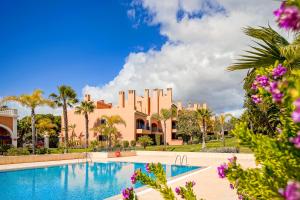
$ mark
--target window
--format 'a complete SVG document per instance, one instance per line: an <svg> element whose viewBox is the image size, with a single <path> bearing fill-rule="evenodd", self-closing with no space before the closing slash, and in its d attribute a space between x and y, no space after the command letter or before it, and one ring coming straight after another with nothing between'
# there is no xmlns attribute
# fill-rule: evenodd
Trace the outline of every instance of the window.
<svg viewBox="0 0 300 200"><path fill-rule="evenodd" d="M99 135L98 138L99 141L107 141L107 136L101 135Z"/></svg>
<svg viewBox="0 0 300 200"><path fill-rule="evenodd" d="M172 134L172 140L174 140L178 139L178 137L176 133L174 131Z"/></svg>
<svg viewBox="0 0 300 200"><path fill-rule="evenodd" d="M176 129L177 127L177 122L176 121L172 121L172 129Z"/></svg>
<svg viewBox="0 0 300 200"><path fill-rule="evenodd" d="M145 129L145 124L144 120L140 119L137 119L136 122L136 128L139 129Z"/></svg>

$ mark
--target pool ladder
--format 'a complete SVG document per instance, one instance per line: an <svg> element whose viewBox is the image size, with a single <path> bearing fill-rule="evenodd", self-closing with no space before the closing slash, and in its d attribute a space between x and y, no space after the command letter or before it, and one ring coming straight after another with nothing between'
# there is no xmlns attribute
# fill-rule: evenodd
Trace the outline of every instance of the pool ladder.
<svg viewBox="0 0 300 200"><path fill-rule="evenodd" d="M182 166L185 159L185 165L187 165L187 155L184 155L180 156L182 155L177 155L175 161L175 166L177 163L178 158L180 162L180 166L181 164Z"/></svg>
<svg viewBox="0 0 300 200"><path fill-rule="evenodd" d="M86 152L86 157L85 155L86 161L87 163L88 161L88 160L92 163L93 162L92 158L90 154Z"/></svg>
<svg viewBox="0 0 300 200"><path fill-rule="evenodd" d="M86 152L85 151L84 155L85 153L84 158L79 158L77 159L78 163L83 162L85 158L86 163L87 162L91 162L92 164L93 161L91 155Z"/></svg>

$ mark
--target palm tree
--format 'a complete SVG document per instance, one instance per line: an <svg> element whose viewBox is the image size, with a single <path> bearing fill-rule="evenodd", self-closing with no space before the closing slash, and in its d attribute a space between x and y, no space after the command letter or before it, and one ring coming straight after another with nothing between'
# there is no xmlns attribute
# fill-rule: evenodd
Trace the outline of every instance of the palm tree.
<svg viewBox="0 0 300 200"><path fill-rule="evenodd" d="M270 27L260 27L258 28L248 27L244 29L244 33L249 36L253 38L256 42L257 46L250 46L252 50L250 51L246 51L249 55L241 55L242 58L238 59L238 62L227 68L230 70L253 69L261 67L267 67L274 64L277 60L281 62L285 62L286 58L282 53L283 49L287 47L289 43L286 39Z"/></svg>
<svg viewBox="0 0 300 200"><path fill-rule="evenodd" d="M228 117L232 117L232 115L230 114L222 114L219 116L219 120L221 127L222 141L224 148L225 146L225 139L224 128L227 116Z"/></svg>
<svg viewBox="0 0 300 200"><path fill-rule="evenodd" d="M151 116L154 119L161 122L164 126L164 132L163 130L164 140L164 147L166 150L166 143L167 145L166 138L166 121L170 119L171 119L176 116L177 112L176 109L172 108L170 109L166 109L164 108L160 110L160 113L156 113Z"/></svg>
<svg viewBox="0 0 300 200"><path fill-rule="evenodd" d="M85 121L86 137L86 147L87 149L89 142L88 144L89 134L89 121L88 114L93 112L95 108L95 106L93 102L91 101L82 101L80 105L75 107L75 114L80 114L84 115Z"/></svg>
<svg viewBox="0 0 300 200"><path fill-rule="evenodd" d="M249 89L253 80L256 69L263 67L268 67L272 65L277 61L284 64L288 67L292 67L299 66L300 62L300 50L299 46L300 42L300 34L296 35L293 42L289 43L287 39L286 39L274 30L270 27L257 27L259 28L248 27L244 29L244 33L254 39L257 46L251 46L251 51L245 51L248 55L241 55L241 59L237 59L237 62L227 68L230 71L248 69L248 74L246 78L244 88Z"/></svg>
<svg viewBox="0 0 300 200"><path fill-rule="evenodd" d="M116 142L118 134L118 132L117 127L116 129L115 125L123 124L122 125L126 126L126 124L124 120L121 116L117 115L107 116L108 115L104 115L100 117L102 118L101 119L105 120L105 123L101 124L100 125L93 128L93 130L97 132L107 136L108 138L109 143L108 146L111 147L112 145L112 138L114 137Z"/></svg>
<svg viewBox="0 0 300 200"><path fill-rule="evenodd" d="M202 149L205 149L206 147L205 140L207 133L207 124L210 119L211 115L212 117L212 113L209 109L205 108L201 108L201 109L196 110L198 119L199 126L202 131Z"/></svg>
<svg viewBox="0 0 300 200"><path fill-rule="evenodd" d="M265 124L266 129L259 130L255 127L262 127L260 126L252 126L256 129L253 131L265 134L273 134L276 126L281 123L278 115L279 111L276 105L272 103L265 104L266 108L263 110L253 103L251 96L253 93L251 86L256 76L256 69L263 68L271 66L279 62L290 68L296 67L300 65L300 34L296 34L293 41L291 43L286 39L270 27L257 27L259 28L248 27L244 29L245 34L251 37L255 42L257 46L251 46L251 51L244 51L248 54L242 55L241 54L241 58L237 60L237 62L227 68L231 71L248 69L248 73L244 80L244 89L246 90L245 97L244 106L251 115L251 124Z"/></svg>
<svg viewBox="0 0 300 200"><path fill-rule="evenodd" d="M68 128L69 128L68 123L67 108L72 106L79 101L78 100L76 97L77 96L75 91L69 86L63 85L62 85L58 87L58 94L52 93L49 97L55 102L58 107L62 107L63 109L64 126L65 138L65 142L67 149L69 145L68 142Z"/></svg>
<svg viewBox="0 0 300 200"><path fill-rule="evenodd" d="M35 138L36 132L35 123L35 109L40 106L47 106L54 107L54 102L48 99L46 99L42 97L43 91L41 90L36 90L31 94L25 94L18 96L10 96L4 97L2 101L5 102L9 101L13 101L21 104L21 105L31 109L31 118L32 138L32 144L33 154L35 154L35 146L36 142Z"/></svg>

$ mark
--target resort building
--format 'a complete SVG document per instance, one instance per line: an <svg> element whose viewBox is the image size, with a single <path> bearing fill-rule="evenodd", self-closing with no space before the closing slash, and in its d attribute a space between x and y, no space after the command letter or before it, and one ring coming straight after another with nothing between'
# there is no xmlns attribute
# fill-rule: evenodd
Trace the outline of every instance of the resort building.
<svg viewBox="0 0 300 200"><path fill-rule="evenodd" d="M155 89L150 92L149 88L144 90L144 96L137 96L135 90L128 90L127 99L124 91L120 91L118 97L118 105L113 106L111 103L106 103L104 100L94 101L96 108L93 113L89 113L89 127L92 128L102 123L106 122L100 117L104 115L110 116L117 115L122 117L126 123L126 126L122 125L118 125L116 126L121 136L121 140L126 140L128 141L137 140L140 136L147 135L152 138L155 143L155 135L159 135L161 141L163 141L163 124L159 121L156 120L151 117L154 113L159 113L162 108L171 109L173 106L179 110L183 109L182 103L174 104L173 99L172 88L167 88L166 93L161 89ZM84 142L85 134L85 121L83 115L74 114L74 109L68 111L68 121L69 125L76 124L75 130L73 132L77 141ZM176 117L173 118L166 121L166 140L168 145L178 145L182 144L182 140L176 136ZM90 130L89 141L106 139L104 137L95 132L91 131ZM193 106L190 105L188 109L192 109L196 110L202 106L199 104L193 104ZM88 101L92 101L90 95L86 93L85 100ZM70 130L69 136L73 135ZM62 142L64 139L62 135Z"/></svg>
<svg viewBox="0 0 300 200"><path fill-rule="evenodd" d="M8 108L0 107L0 145L7 145L11 144L15 147L17 147L17 120L18 114L16 109L12 109Z"/></svg>

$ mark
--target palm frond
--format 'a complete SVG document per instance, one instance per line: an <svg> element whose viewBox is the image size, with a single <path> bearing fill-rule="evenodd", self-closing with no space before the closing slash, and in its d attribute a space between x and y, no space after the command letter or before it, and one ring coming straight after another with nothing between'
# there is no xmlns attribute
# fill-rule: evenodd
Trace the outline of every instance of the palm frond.
<svg viewBox="0 0 300 200"><path fill-rule="evenodd" d="M286 57L281 54L281 48L289 45L289 42L283 37L269 26L270 27L262 27L256 28L248 27L244 29L245 34L257 40L256 42L255 40L256 46L250 46L251 50L247 50L245 55L241 55L241 58L237 59L237 62L227 68L230 71L246 69L250 69L254 68L265 67L272 65L276 61L282 62L286 60Z"/></svg>
<svg viewBox="0 0 300 200"><path fill-rule="evenodd" d="M288 45L289 43L286 39L269 26L267 27L259 26L259 28L249 27L244 28L243 30L245 34L251 37L259 40L263 40L273 43L281 45Z"/></svg>

